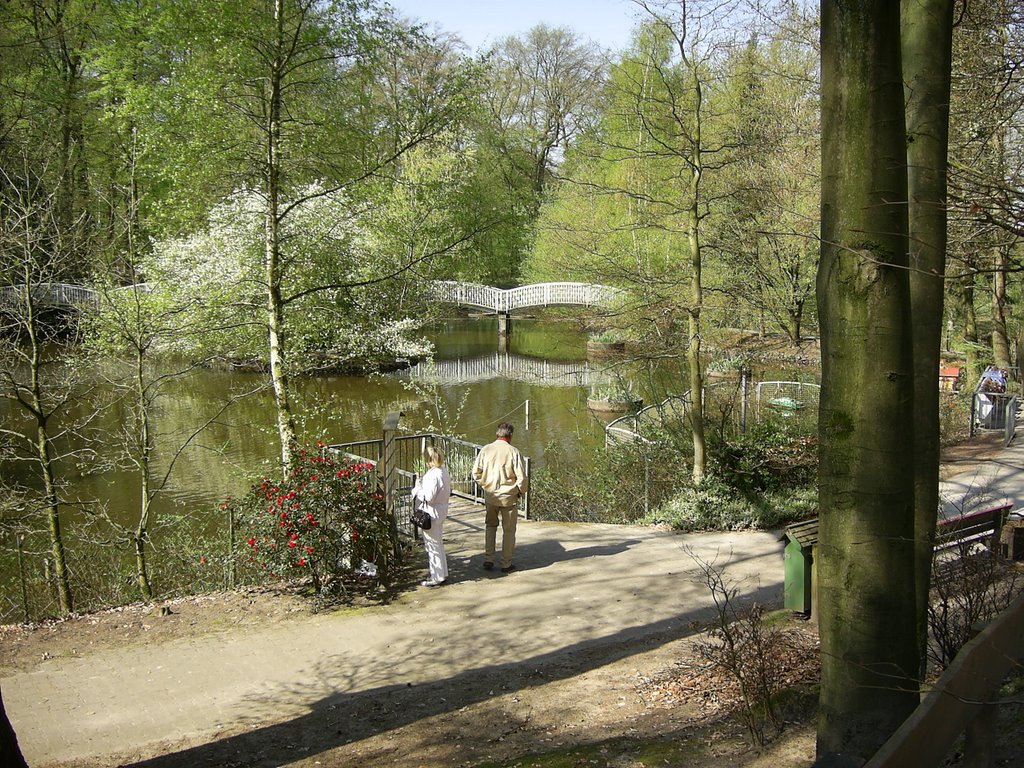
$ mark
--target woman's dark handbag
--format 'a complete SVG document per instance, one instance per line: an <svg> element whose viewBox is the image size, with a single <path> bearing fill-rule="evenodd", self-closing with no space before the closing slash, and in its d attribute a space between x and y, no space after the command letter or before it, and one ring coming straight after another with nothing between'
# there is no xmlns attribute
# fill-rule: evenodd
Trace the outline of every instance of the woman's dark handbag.
<svg viewBox="0 0 1024 768"><path fill-rule="evenodd" d="M424 507L416 506L411 515L410 521L414 526L423 530L428 530L431 526L431 517Z"/></svg>

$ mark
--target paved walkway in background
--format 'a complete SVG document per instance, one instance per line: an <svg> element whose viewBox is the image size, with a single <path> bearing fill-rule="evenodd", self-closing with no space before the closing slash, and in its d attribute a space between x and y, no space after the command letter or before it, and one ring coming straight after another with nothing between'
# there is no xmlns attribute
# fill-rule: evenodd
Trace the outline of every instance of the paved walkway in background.
<svg viewBox="0 0 1024 768"><path fill-rule="evenodd" d="M1024 510L1024 435L1018 433L1008 446L989 459L974 464L971 468L939 483L941 513L945 518L1011 503L1014 510ZM1024 428L1024 424L1018 419L1018 431Z"/></svg>
<svg viewBox="0 0 1024 768"><path fill-rule="evenodd" d="M520 521L515 573L482 571L483 511L461 509L450 517L445 530L453 583L438 589L420 587L388 606L306 617L262 630L245 629L180 639L160 644L97 651L83 657L51 659L32 673L8 675L0 680L6 707L31 766L77 758L81 765L103 764L105 755L133 752L159 742L209 755L214 743L236 733L287 721L321 724L319 713L343 705L362 692L385 698L397 687L442 684L453 692L478 685L497 669L557 669L563 659L593 667L693 633L694 621L709 617L710 598L693 556L722 565L743 596L777 604L781 599L783 568L781 545L772 533L754 532L683 535L641 527ZM466 702L440 700L431 706L457 708ZM189 620L182 605L180 620Z"/></svg>

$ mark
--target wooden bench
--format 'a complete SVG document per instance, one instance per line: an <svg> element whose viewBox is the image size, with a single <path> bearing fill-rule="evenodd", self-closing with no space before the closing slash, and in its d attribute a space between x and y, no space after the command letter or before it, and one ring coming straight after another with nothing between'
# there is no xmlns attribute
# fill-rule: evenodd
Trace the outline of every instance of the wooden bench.
<svg viewBox="0 0 1024 768"><path fill-rule="evenodd" d="M1010 503L939 520L937 524L934 551L947 567L975 544L986 546L993 555L1000 555L1000 535L1012 506ZM785 573L784 586L784 606L800 613L809 613L812 609L814 585L812 575L814 552L818 543L818 517L786 526L780 540L787 542L784 552ZM946 566L933 569L933 578L948 578L953 574Z"/></svg>
<svg viewBox="0 0 1024 768"><path fill-rule="evenodd" d="M1013 504L1006 504L939 520L937 525L935 548L936 552L975 543L985 544L993 553L998 553L1000 534Z"/></svg>

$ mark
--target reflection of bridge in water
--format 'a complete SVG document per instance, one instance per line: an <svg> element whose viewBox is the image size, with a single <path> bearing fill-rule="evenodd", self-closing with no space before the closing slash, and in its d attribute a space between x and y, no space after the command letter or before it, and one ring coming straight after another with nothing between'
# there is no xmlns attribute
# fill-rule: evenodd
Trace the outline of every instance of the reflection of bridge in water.
<svg viewBox="0 0 1024 768"><path fill-rule="evenodd" d="M532 383L541 383L553 386L586 386L607 381L608 375L604 368L590 365L587 361L556 362L507 353L496 353L468 359L444 360L418 364L408 371L412 377L442 383L469 383L497 378L506 378Z"/></svg>

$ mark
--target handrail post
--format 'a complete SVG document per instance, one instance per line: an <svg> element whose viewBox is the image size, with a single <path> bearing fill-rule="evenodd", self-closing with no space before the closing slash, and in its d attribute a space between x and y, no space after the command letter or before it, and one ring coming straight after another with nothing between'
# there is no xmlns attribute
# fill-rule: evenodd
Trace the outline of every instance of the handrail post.
<svg viewBox="0 0 1024 768"><path fill-rule="evenodd" d="M398 477L396 471L396 451L395 438L400 419L405 414L401 411L393 411L386 414L382 426L381 470L378 476L383 485L385 505L385 514L388 516L396 560L400 558L401 552L399 541L395 499Z"/></svg>
<svg viewBox="0 0 1024 768"><path fill-rule="evenodd" d="M523 511L525 519L530 520L530 491L529 488L524 496L523 503ZM530 457L524 457L524 461L527 477L529 480L531 473L531 461Z"/></svg>

